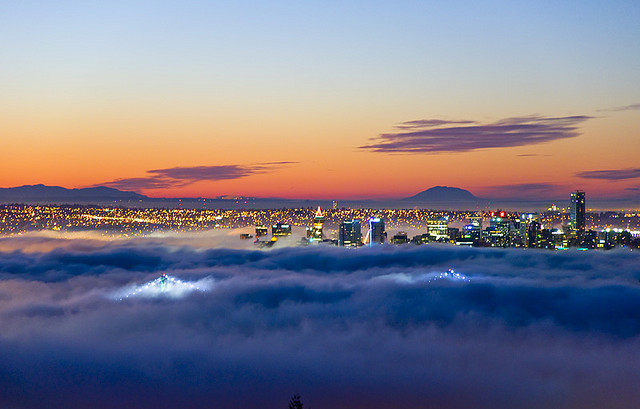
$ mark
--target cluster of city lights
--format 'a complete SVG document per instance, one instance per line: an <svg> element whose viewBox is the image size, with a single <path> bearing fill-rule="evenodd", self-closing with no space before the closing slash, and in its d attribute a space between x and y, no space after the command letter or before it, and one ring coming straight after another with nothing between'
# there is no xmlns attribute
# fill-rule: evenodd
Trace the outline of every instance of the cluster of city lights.
<svg viewBox="0 0 640 409"><path fill-rule="evenodd" d="M162 276L156 279L141 285L138 285L132 288L130 287L117 292L114 298L120 301L131 298L139 297L148 298L156 298L160 297L173 298L180 298L193 291L205 291L209 290L212 284L211 279L204 279L197 282L193 282L183 281L175 277L163 273Z"/></svg>
<svg viewBox="0 0 640 409"><path fill-rule="evenodd" d="M445 272L434 272L418 274L396 273L379 276L374 279L394 281L401 284L420 285L424 285L424 283L432 283L443 280L459 282L470 282L471 278L460 273L455 272L453 269L449 269Z"/></svg>
<svg viewBox="0 0 640 409"><path fill-rule="evenodd" d="M440 280L459 281L470 282L471 280L470 278L462 274L456 272L452 269L448 269L448 271L429 276L426 281L428 282L432 282Z"/></svg>

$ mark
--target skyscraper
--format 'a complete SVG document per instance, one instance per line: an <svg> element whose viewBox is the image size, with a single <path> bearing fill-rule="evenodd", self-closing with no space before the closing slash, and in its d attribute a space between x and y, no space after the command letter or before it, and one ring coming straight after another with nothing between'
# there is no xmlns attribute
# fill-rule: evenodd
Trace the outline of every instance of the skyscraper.
<svg viewBox="0 0 640 409"><path fill-rule="evenodd" d="M385 231L385 227L384 222L381 218L377 217L371 217L368 222L369 226L368 238L369 242L369 246L376 244L380 244L385 242L387 235Z"/></svg>
<svg viewBox="0 0 640 409"><path fill-rule="evenodd" d="M439 218L431 218L426 221L428 234L430 235L430 240L434 241L445 242L449 240L448 222L448 217L441 217Z"/></svg>
<svg viewBox="0 0 640 409"><path fill-rule="evenodd" d="M360 220L345 220L340 224L339 231L339 240L338 244L341 246L356 247L362 245L362 236L361 229Z"/></svg>
<svg viewBox="0 0 640 409"><path fill-rule="evenodd" d="M312 241L322 241L323 237L323 228L324 218L321 209L319 205L313 221L313 226L311 230L309 239Z"/></svg>
<svg viewBox="0 0 640 409"><path fill-rule="evenodd" d="M585 202L585 192L578 190L571 193L570 198L570 217L569 226L573 233L577 235L578 239L584 237L585 229L586 225Z"/></svg>

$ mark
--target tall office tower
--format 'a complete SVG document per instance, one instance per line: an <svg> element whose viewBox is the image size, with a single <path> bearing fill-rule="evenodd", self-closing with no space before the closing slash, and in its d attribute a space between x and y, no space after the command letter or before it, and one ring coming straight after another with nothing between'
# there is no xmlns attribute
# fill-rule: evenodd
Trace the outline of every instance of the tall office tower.
<svg viewBox="0 0 640 409"><path fill-rule="evenodd" d="M490 226L486 230L487 240L495 247L509 247L511 244L511 239L512 223L505 212L499 212L498 214L490 219Z"/></svg>
<svg viewBox="0 0 640 409"><path fill-rule="evenodd" d="M385 243L387 235L385 229L384 221L378 217L371 217L368 222L369 226L369 231L368 236L369 246L376 244Z"/></svg>
<svg viewBox="0 0 640 409"><path fill-rule="evenodd" d="M541 237L541 224L536 220L532 220L527 227L527 234L526 247L533 248L540 247Z"/></svg>
<svg viewBox="0 0 640 409"><path fill-rule="evenodd" d="M309 237L311 241L322 241L323 237L323 229L324 217L321 210L320 205L316 212L313 223L313 228L312 226L310 237Z"/></svg>
<svg viewBox="0 0 640 409"><path fill-rule="evenodd" d="M340 224L339 231L339 246L356 247L362 245L362 237L360 221L358 220L345 220Z"/></svg>
<svg viewBox="0 0 640 409"><path fill-rule="evenodd" d="M585 202L585 192L578 190L571 193L570 198L570 219L569 226L574 233L580 238L584 237L585 229L586 225Z"/></svg>
<svg viewBox="0 0 640 409"><path fill-rule="evenodd" d="M470 216L468 219L469 223L464 226L462 234L464 238L472 240L474 242L479 242L482 238L482 230L483 216Z"/></svg>
<svg viewBox="0 0 640 409"><path fill-rule="evenodd" d="M523 245L529 247L538 247L538 237L541 229L540 218L540 213L524 213L520 215L520 235L525 238Z"/></svg>
<svg viewBox="0 0 640 409"><path fill-rule="evenodd" d="M426 222L427 226L427 230L430 237L430 240L434 241L445 242L449 241L448 217L441 217L439 218L428 219Z"/></svg>

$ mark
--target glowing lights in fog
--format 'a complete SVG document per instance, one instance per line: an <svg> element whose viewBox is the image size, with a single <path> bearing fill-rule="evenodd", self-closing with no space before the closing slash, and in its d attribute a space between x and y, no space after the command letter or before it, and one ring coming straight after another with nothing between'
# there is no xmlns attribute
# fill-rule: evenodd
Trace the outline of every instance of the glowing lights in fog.
<svg viewBox="0 0 640 409"><path fill-rule="evenodd" d="M434 283L439 281L462 282L470 282L471 278L463 274L456 272L452 269L449 269L445 272L434 272L418 274L412 274L398 273L379 276L377 279L390 280L404 284L429 283Z"/></svg>
<svg viewBox="0 0 640 409"><path fill-rule="evenodd" d="M203 292L209 290L213 284L212 278L205 278L194 282L184 281L172 276L163 273L162 276L156 279L141 285L128 286L114 293L112 297L119 301L132 298L181 298L192 292Z"/></svg>
<svg viewBox="0 0 640 409"><path fill-rule="evenodd" d="M425 280L428 282L431 282L439 280L462 281L469 282L472 280L464 275L456 272L452 269L448 269L448 271L434 275Z"/></svg>

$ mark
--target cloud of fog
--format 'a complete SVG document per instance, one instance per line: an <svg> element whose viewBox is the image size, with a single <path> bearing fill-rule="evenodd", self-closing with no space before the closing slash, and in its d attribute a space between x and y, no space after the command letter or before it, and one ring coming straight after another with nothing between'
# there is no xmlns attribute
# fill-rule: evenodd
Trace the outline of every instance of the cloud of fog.
<svg viewBox="0 0 640 409"><path fill-rule="evenodd" d="M291 247L263 251L205 247L182 243L175 236L123 241L96 241L87 246L68 243L85 239L41 237L49 251L10 249L4 242L0 259L0 407L35 408L283 408L293 393L300 392L306 405L316 408L540 408L633 408L640 397L637 387L640 377L640 253L633 251L593 252L477 249L432 245L347 249L316 246L303 248ZM105 296L128 286L142 285L166 273L185 281L213 280L209 291L188 293L181 298L137 298L116 302ZM469 279L434 279L451 268Z"/></svg>

